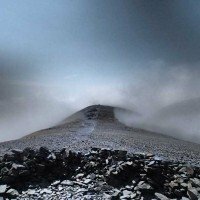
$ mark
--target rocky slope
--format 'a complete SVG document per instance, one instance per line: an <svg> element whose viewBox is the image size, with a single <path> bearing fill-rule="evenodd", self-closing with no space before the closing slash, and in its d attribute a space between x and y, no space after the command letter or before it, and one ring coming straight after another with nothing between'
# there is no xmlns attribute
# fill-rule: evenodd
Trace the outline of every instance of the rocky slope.
<svg viewBox="0 0 200 200"><path fill-rule="evenodd" d="M29 147L36 149L40 148L42 146L46 146L52 150L59 150L64 147L69 150L87 152L90 146L102 148L123 149L132 152L152 153L163 159L185 161L194 165L200 165L200 145L193 143L179 140L156 133L136 128L130 128L119 122L114 115L114 107L95 105L86 108L76 113L62 122L58 125L54 127L36 132L18 140L0 143L0 156L12 149L22 149Z"/></svg>
<svg viewBox="0 0 200 200"><path fill-rule="evenodd" d="M119 122L115 117L113 107L96 105L88 107L74 114L54 127L36 132L18 140L0 143L0 200L4 198L24 199L81 199L159 199L168 200L166 199L198 200L200 189L200 145L184 141L179 140L156 133L136 128L130 128Z"/></svg>
<svg viewBox="0 0 200 200"><path fill-rule="evenodd" d="M46 148L42 147L35 151L29 148L22 150L12 150L12 153L4 155L0 163L0 198L13 198L25 200L26 199L47 199L52 200L63 199L83 199L94 200L103 199L107 200L124 199L156 199L165 200L169 199L196 200L200 197L200 168L188 166L183 163L158 160L153 154L131 154L121 150L113 150L93 148L87 153L77 153L63 149L60 151L51 151Z"/></svg>

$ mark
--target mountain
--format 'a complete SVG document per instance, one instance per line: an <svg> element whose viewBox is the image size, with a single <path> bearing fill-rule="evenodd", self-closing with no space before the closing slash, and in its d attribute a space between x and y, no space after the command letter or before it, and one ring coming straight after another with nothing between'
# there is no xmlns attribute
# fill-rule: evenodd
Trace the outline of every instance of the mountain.
<svg viewBox="0 0 200 200"><path fill-rule="evenodd" d="M85 108L71 115L61 122L56 126L50 128L35 132L29 135L24 137L25 138L29 138L34 137L40 135L53 134L57 134L61 132L65 132L65 133L69 132L73 132L80 131L79 129L85 129L87 126L87 129L91 128L95 128L97 123L104 122L104 124L109 123L107 122L113 123L119 121L115 118L114 113L114 109L118 109L120 108L115 108L110 106L94 105Z"/></svg>
<svg viewBox="0 0 200 200"><path fill-rule="evenodd" d="M169 117L173 115L174 116L179 116L186 115L190 116L199 115L200 111L200 98L191 98L193 99L189 99L171 104L163 108L157 113L158 117Z"/></svg>
<svg viewBox="0 0 200 200"><path fill-rule="evenodd" d="M115 110L125 110L122 108L101 105L94 105L83 109L75 113L61 122L56 126L50 128L35 132L20 139L8 142L0 143L0 155L12 149L23 149L26 147L31 147L35 149L45 146L53 150L59 150L64 147L70 150L87 152L90 147L96 147L128 150L130 152L137 152L152 153L162 158L179 160L184 161L196 161L200 160L200 145L193 143L180 140L167 136L146 130L128 127L117 120L115 116Z"/></svg>
<svg viewBox="0 0 200 200"><path fill-rule="evenodd" d="M169 105L163 108L149 118L146 123L147 124L149 125L145 127L149 129L147 130L152 130L161 132L169 135L176 136L176 138L180 138L189 141L200 143L200 134L199 136L200 125L199 120L200 122L200 98L192 98Z"/></svg>

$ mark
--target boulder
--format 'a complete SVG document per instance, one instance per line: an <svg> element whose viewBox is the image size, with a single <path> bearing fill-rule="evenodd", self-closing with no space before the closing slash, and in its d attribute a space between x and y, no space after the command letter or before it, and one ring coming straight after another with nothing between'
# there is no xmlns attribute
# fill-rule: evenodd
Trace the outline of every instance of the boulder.
<svg viewBox="0 0 200 200"><path fill-rule="evenodd" d="M75 184L71 181L69 180L65 180L61 182L62 185L73 186Z"/></svg>
<svg viewBox="0 0 200 200"><path fill-rule="evenodd" d="M9 196L16 197L19 195L19 194L17 190L10 188L12 189L10 189L5 193L8 194Z"/></svg>
<svg viewBox="0 0 200 200"><path fill-rule="evenodd" d="M191 200L198 200L198 191L194 188L190 188L192 189L188 189L187 193L190 199Z"/></svg>
<svg viewBox="0 0 200 200"><path fill-rule="evenodd" d="M40 147L39 151L38 152L38 157L45 159L49 156L51 152L50 152L48 148L44 147Z"/></svg>
<svg viewBox="0 0 200 200"><path fill-rule="evenodd" d="M155 197L156 195L157 199L162 200L169 200L169 198L164 195L160 193L155 193Z"/></svg>
<svg viewBox="0 0 200 200"><path fill-rule="evenodd" d="M6 192L8 186L5 184L4 185L0 185L0 194L2 194Z"/></svg>

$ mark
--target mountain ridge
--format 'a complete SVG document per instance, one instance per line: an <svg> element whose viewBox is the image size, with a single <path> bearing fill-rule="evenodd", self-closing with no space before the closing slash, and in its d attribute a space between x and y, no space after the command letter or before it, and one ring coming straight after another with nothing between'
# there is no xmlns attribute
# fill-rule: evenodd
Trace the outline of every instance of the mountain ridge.
<svg viewBox="0 0 200 200"><path fill-rule="evenodd" d="M116 107L101 105L93 105L85 108L68 117L56 126L38 131L20 139L8 142L0 143L0 156L12 149L23 149L27 147L30 147L34 149L39 149L42 145L52 150L60 150L64 148L75 151L87 152L90 147L117 149L125 150L134 153L149 153L154 154L160 158L158 159L177 160L184 162L192 163L195 165L200 165L200 145L193 143L176 139L165 135L137 128L129 127L115 119L114 110Z"/></svg>

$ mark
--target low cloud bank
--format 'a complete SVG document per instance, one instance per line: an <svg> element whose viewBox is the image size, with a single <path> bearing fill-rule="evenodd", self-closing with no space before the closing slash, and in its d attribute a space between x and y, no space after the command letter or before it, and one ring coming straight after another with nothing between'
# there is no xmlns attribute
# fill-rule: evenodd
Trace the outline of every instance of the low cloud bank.
<svg viewBox="0 0 200 200"><path fill-rule="evenodd" d="M16 98L6 102L1 101L0 110L1 110L0 123L0 131L1 133L0 138L0 142L19 138L38 130L50 127L55 125L72 113L74 111L64 103L57 100L53 97L49 95L38 95L34 94L33 96L24 97L20 98Z"/></svg>
<svg viewBox="0 0 200 200"><path fill-rule="evenodd" d="M42 85L38 78L38 80L32 81L32 79L37 78L40 74L37 67L35 67L36 61L27 57L18 55L17 53L13 54L7 53L7 54L0 52L0 120L0 142L10 140L16 139L24 136L28 134L41 129L50 127L58 123L73 112L72 108L60 99L56 98L57 93L56 93L54 88Z"/></svg>
<svg viewBox="0 0 200 200"><path fill-rule="evenodd" d="M200 88L199 90L200 80L198 77L200 74L200 70L198 66L192 67L186 66L166 67L162 65L158 66L154 65L155 68L149 68L141 74L135 77L135 80L139 80L139 84L126 88L122 94L128 103L124 102L121 106L134 112L133 113L116 110L115 114L118 119L129 126L141 128L162 133L173 137L198 143L200 143Z"/></svg>
<svg viewBox="0 0 200 200"><path fill-rule="evenodd" d="M65 91L59 89L59 86L44 85L40 85L41 82L21 81L15 81L15 75L2 71L4 76L0 76L0 90L1 94L0 101L0 141L16 139L33 132L41 129L50 127L55 125L74 112L90 105L99 104L114 106L123 108L129 110L128 113L123 110L116 110L115 115L120 121L130 126L146 129L193 142L200 143L200 88L199 90L200 80L199 78L200 72L199 64L192 65L192 67L185 65L175 66L171 66L160 61L155 61L145 65L131 69L129 74L132 74L128 81L120 79L118 85L112 84L107 84L85 85L79 92L73 93L73 87L70 94ZM29 70L29 74L34 75Z"/></svg>

